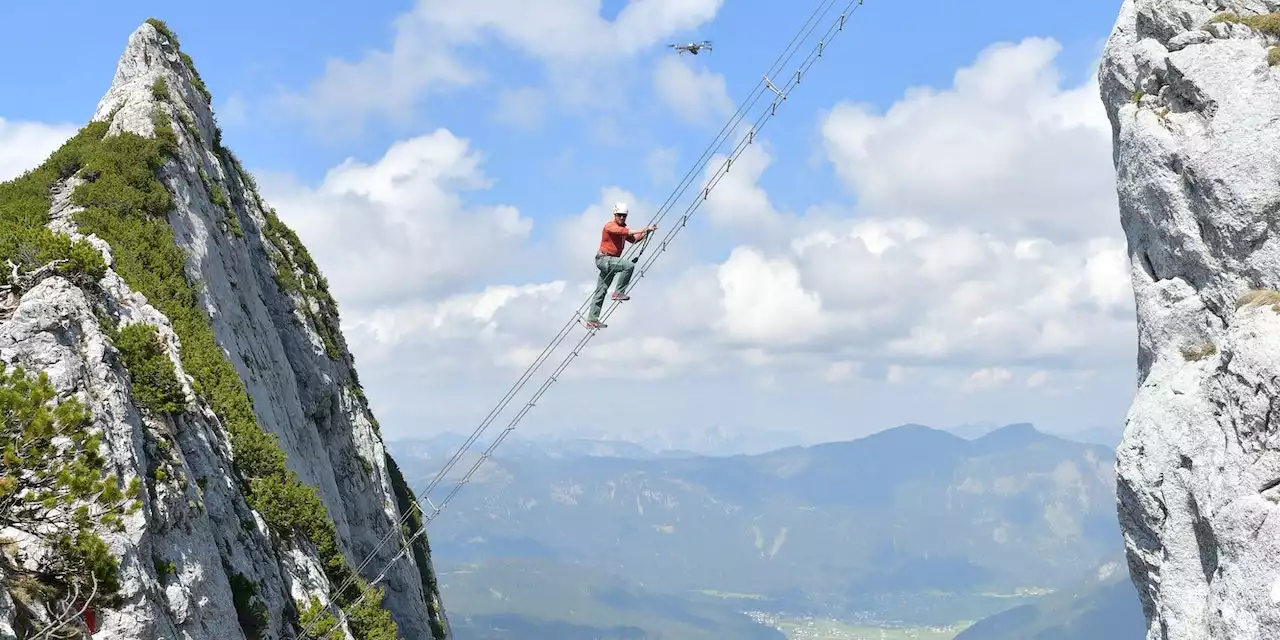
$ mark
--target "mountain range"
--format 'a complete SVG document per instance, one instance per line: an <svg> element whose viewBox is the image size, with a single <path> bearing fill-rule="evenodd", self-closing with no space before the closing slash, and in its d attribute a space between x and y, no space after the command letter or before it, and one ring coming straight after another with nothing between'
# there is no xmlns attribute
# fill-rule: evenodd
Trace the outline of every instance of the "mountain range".
<svg viewBox="0 0 1280 640"><path fill-rule="evenodd" d="M1071 441L1038 431L1032 424L1003 426L971 440L923 425L904 425L851 441L787 447L755 455L703 456L685 452L655 452L632 443L583 439L541 442L508 438L432 524L432 548L442 564L493 566L497 557L590 568L666 595L729 594L752 609L794 616L817 616L922 625L972 621L1019 605L1035 603L1040 594L1077 586L1101 565L1114 561L1121 544L1114 510L1113 451L1106 446ZM391 442L409 484L420 492L462 441L445 438ZM469 453L429 495L444 496L475 459ZM470 616L468 600L449 600L448 589L459 580L445 572L440 580L451 611Z"/></svg>
<svg viewBox="0 0 1280 640"><path fill-rule="evenodd" d="M962 631L952 640L1138 640L1146 636L1146 627L1139 600L1124 563L1119 561L1103 565L1095 575L1071 588L1043 596L1035 601L1008 609L977 622Z"/></svg>

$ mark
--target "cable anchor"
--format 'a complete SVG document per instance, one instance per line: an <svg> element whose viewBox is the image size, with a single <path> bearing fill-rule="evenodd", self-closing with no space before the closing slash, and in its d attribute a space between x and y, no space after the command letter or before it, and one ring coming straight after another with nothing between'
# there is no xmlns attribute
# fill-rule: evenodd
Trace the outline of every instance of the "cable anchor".
<svg viewBox="0 0 1280 640"><path fill-rule="evenodd" d="M764 81L767 87L776 94L777 98L773 102L771 106L771 115L776 115L776 112L778 104L778 99L785 100L786 96L770 81L767 75L764 76Z"/></svg>
<svg viewBox="0 0 1280 640"><path fill-rule="evenodd" d="M780 98L786 98L783 94L770 80L767 75L763 76L766 86L772 91Z"/></svg>

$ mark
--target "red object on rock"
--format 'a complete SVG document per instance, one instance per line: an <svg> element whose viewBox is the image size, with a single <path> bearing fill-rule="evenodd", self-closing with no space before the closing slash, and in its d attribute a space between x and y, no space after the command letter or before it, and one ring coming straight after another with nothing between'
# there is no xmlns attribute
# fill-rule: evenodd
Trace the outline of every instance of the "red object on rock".
<svg viewBox="0 0 1280 640"><path fill-rule="evenodd" d="M84 620L91 634L97 632L97 624L95 612L92 608L86 608L84 614Z"/></svg>

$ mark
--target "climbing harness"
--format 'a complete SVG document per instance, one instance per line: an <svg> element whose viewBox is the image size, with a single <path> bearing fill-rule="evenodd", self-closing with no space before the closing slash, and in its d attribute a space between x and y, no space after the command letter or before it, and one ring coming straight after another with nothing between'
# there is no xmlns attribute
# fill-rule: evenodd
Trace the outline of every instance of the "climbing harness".
<svg viewBox="0 0 1280 640"><path fill-rule="evenodd" d="M474 463L438 505L432 500L431 493L544 363L583 319L591 300L589 295L552 340L442 468L400 519L398 526L390 528L385 536L333 593L342 593L357 580L383 547L408 524L415 511L421 516L421 523L354 602L339 608L338 626L347 620L349 610L358 607L375 587L385 579L397 561L411 553L412 546L425 532L428 525L447 505L516 426L596 334L595 330L588 330ZM660 222L731 133L736 130L746 114L766 92L774 94L772 100L725 159L711 180L706 183L658 246L658 251L650 255L637 270L637 280L628 288L632 291L687 223L689 219L727 172L733 161L752 144L763 125L777 113L777 108L798 84L804 72L820 58L834 36L843 31L847 17L863 5L863 0L848 0L842 11L788 81L780 88L771 80L798 51L797 40L806 40L838 0L822 0L757 85L730 119L660 208L650 225ZM627 249L636 251L633 257L624 252L623 256L638 265L652 234ZM621 302L615 299L602 314L601 322L608 318ZM307 636L320 621L316 620L306 626L302 635ZM422 509L422 501L430 507L429 513Z"/></svg>

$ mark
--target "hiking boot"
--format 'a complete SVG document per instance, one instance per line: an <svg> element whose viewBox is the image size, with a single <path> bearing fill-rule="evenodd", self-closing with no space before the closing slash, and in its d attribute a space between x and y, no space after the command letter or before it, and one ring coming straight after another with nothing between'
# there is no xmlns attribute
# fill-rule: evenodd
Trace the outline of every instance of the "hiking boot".
<svg viewBox="0 0 1280 640"><path fill-rule="evenodd" d="M599 321L589 321L585 323L586 328L591 329L600 329L608 326Z"/></svg>
<svg viewBox="0 0 1280 640"><path fill-rule="evenodd" d="M626 301L631 299L624 293L617 292L615 291L612 295L612 299L616 301Z"/></svg>

